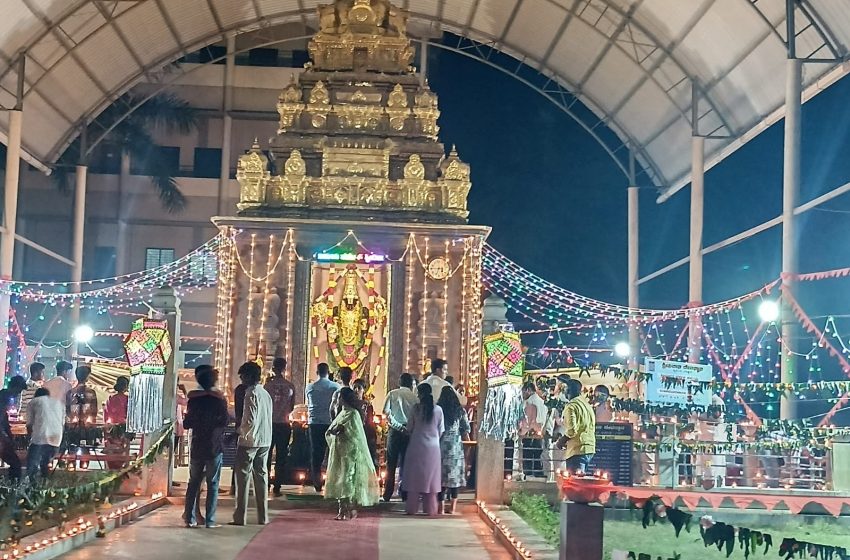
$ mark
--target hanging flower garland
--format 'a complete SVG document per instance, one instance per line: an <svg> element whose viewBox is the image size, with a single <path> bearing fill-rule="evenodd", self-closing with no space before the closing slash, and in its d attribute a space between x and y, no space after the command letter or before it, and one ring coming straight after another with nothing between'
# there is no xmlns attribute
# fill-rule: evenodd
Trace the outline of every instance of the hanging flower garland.
<svg viewBox="0 0 850 560"><path fill-rule="evenodd" d="M385 324L387 316L387 307L386 300L375 290L375 267L368 267L368 278L365 282L367 295L366 316L361 318L365 323L365 329L361 329L363 338L362 342L355 348L347 349L338 342L339 334L338 317L334 315L334 296L340 278L349 273L357 276L358 280L364 281L354 265L347 265L343 272L338 273L334 265L330 265L330 278L327 289L314 301L311 307L311 322L313 327L322 326L326 332L328 349L338 367L350 367L356 371L361 367L370 353L376 331L381 326ZM314 355L318 356L318 345L314 345ZM381 359L385 352L381 351Z"/></svg>

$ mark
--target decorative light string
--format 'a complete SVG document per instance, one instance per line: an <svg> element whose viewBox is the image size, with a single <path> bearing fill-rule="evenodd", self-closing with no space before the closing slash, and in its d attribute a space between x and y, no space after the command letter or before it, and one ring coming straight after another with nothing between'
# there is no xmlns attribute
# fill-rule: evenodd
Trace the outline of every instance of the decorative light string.
<svg viewBox="0 0 850 560"><path fill-rule="evenodd" d="M268 307L270 296L270 285L272 276L271 272L272 264L272 256L275 238L273 234L270 234L268 240L268 251L266 269L266 276L263 294L263 302L258 341L266 341L265 334L266 322L269 311Z"/></svg>
<svg viewBox="0 0 850 560"><path fill-rule="evenodd" d="M290 228L287 233L288 255L287 280L286 307L286 334L285 351L287 359L292 362L292 332L294 317L294 285L296 270L296 256L295 246L293 240L294 231Z"/></svg>
<svg viewBox="0 0 850 560"><path fill-rule="evenodd" d="M469 361L468 368L469 380L467 389L470 396L476 396L480 389L478 372L480 371L481 355L483 308L481 304L482 290L482 248L485 242L480 237L471 241L471 259L473 263L472 276L472 289L471 300L472 310L475 316L469 327L470 334L469 339Z"/></svg>
<svg viewBox="0 0 850 560"><path fill-rule="evenodd" d="M405 300L406 304L405 323L405 339L404 346L406 369L408 371L413 371L411 365L412 343L413 330L412 327L413 305L413 290L412 286L413 282L413 254L409 250L410 246L413 241L413 234L410 234L406 250L407 260L405 271Z"/></svg>
<svg viewBox="0 0 850 560"><path fill-rule="evenodd" d="M468 238L464 240L465 247L464 248L462 277L461 294L461 319L460 342L460 361L461 367L466 366L461 372L461 382L468 386L469 384L469 378L474 376L473 370L469 370L469 357L467 354L467 347L469 340L469 334L467 331L467 317L469 312L467 299L468 285L468 261L469 245L472 241Z"/></svg>
<svg viewBox="0 0 850 560"><path fill-rule="evenodd" d="M247 310L246 342L245 351L245 361L251 360L251 353L252 349L251 344L253 331L252 326L253 311L255 295L254 292L254 274L256 246L256 233L252 233L250 244L250 267L247 275L248 281ZM264 280L268 278L268 273ZM261 293L259 297L264 297ZM237 250L237 259L239 254Z"/></svg>
<svg viewBox="0 0 850 560"><path fill-rule="evenodd" d="M421 343L419 371L422 373L426 372L427 355L426 348L427 317L428 301L428 276L427 269L423 267L423 289L421 303L421 317L420 319ZM425 258L424 260L427 264L429 257L429 237L424 237L424 250ZM417 254L419 252L417 246Z"/></svg>
<svg viewBox="0 0 850 560"><path fill-rule="evenodd" d="M448 306L450 294L449 291L449 282L450 276L447 275L443 282L443 298L442 321L442 339L441 356L444 360L448 358L447 347L448 349ZM450 260L450 244L449 240L445 240L445 256L444 256L447 267Z"/></svg>

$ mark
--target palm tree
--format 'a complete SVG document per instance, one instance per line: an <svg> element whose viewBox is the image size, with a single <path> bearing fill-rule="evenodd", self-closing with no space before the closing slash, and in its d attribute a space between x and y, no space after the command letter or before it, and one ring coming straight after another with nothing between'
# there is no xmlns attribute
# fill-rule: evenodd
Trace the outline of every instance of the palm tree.
<svg viewBox="0 0 850 560"><path fill-rule="evenodd" d="M187 134L197 127L197 111L186 101L172 94L159 93L146 100L143 96L127 92L106 109L87 126L86 135L90 141L100 141L117 147L121 154L126 154L134 161L145 166L151 177L151 183L157 189L164 208L170 212L179 212L185 208L186 200L165 161L157 156L157 146L153 134L158 128L171 133ZM53 176L58 187L62 190L69 190L69 172L80 160L80 138L78 137L58 158Z"/></svg>

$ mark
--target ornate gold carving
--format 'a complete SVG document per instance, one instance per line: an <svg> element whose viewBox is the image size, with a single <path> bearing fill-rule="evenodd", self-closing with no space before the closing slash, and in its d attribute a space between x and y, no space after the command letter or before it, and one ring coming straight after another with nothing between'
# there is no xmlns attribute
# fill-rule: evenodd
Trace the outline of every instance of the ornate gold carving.
<svg viewBox="0 0 850 560"><path fill-rule="evenodd" d="M326 146L323 151L322 169L322 175L326 177L358 177L387 178L389 174L389 148L370 147L354 144L354 147L334 147Z"/></svg>
<svg viewBox="0 0 850 560"><path fill-rule="evenodd" d="M417 119L421 131L426 135L432 138L436 139L439 132L439 126L436 124L440 114L437 103L437 96L426 87L419 91L415 97L415 104L413 111Z"/></svg>
<svg viewBox="0 0 850 560"><path fill-rule="evenodd" d="M399 107L408 107L408 99L407 95L400 84L396 84L393 88L388 97L388 101L387 106L392 108Z"/></svg>
<svg viewBox="0 0 850 560"><path fill-rule="evenodd" d="M293 77L291 82L281 93L278 100L277 109L280 117L278 134L282 134L294 126L298 118L301 114L304 108L301 89Z"/></svg>
<svg viewBox="0 0 850 560"><path fill-rule="evenodd" d="M290 156L284 164L285 176L302 177L306 174L306 165L299 150L293 149L290 154Z"/></svg>
<svg viewBox="0 0 850 560"><path fill-rule="evenodd" d="M289 157L284 164L284 176L273 176L269 182L268 193L268 205L298 205L305 204L306 192L310 180L306 177L306 165L299 150L293 149Z"/></svg>
<svg viewBox="0 0 850 560"><path fill-rule="evenodd" d="M330 103L329 93L324 83L320 79L311 90L309 97L309 101L310 105L329 105Z"/></svg>
<svg viewBox="0 0 850 560"><path fill-rule="evenodd" d="M294 79L281 91L277 103L280 136L273 148L281 163L280 175L270 176L267 160L256 143L239 161L237 174L241 188L239 210L291 207L371 209L435 213L463 218L468 215L466 198L471 187L469 166L460 160L454 148L435 168L431 156L437 140L439 112L437 95L426 85L416 89L414 78L402 75L413 71L409 66L413 53L406 31L408 14L385 0L336 0L333 4L318 7L320 30L308 46L313 60L299 79ZM311 157L321 156L321 176L309 176L304 158L296 146L308 149ZM402 178L390 180L390 157L400 159ZM337 78L323 72L354 71ZM287 134L298 130L298 142L291 142ZM425 179L437 175L437 181Z"/></svg>
<svg viewBox="0 0 850 560"><path fill-rule="evenodd" d="M425 178L425 169L418 154L412 154L404 167L404 179L412 179L421 180Z"/></svg>
<svg viewBox="0 0 850 560"><path fill-rule="evenodd" d="M407 72L414 53L406 32L408 13L389 4L388 0L337 1L333 6L322 6L318 7L320 30L309 43L308 49L316 69L329 71L350 70L401 73Z"/></svg>
<svg viewBox="0 0 850 560"><path fill-rule="evenodd" d="M408 97L400 84L396 84L390 93L388 97L386 112L388 116L390 126L393 130L400 131L404 129L405 123L410 113Z"/></svg>
<svg viewBox="0 0 850 560"><path fill-rule="evenodd" d="M467 202L468 194L471 188L470 173L470 167L459 158L455 147L453 146L449 156L442 161L439 167L441 176L438 182L442 190L445 210L464 218L468 217Z"/></svg>
<svg viewBox="0 0 850 560"><path fill-rule="evenodd" d="M374 130L378 128L383 112L382 107L371 105L338 105L335 109L338 116L338 121L341 128L347 128L361 130Z"/></svg>
<svg viewBox="0 0 850 560"><path fill-rule="evenodd" d="M311 117L311 123L314 128L320 128L324 127L327 121L327 116L331 109L329 93L324 83L320 80L314 86L311 90L309 96L309 101L307 109Z"/></svg>
<svg viewBox="0 0 850 560"><path fill-rule="evenodd" d="M239 209L260 206L265 202L266 188L270 174L267 168L268 160L260 148L256 138L250 151L240 157L238 161L236 177L241 187Z"/></svg>

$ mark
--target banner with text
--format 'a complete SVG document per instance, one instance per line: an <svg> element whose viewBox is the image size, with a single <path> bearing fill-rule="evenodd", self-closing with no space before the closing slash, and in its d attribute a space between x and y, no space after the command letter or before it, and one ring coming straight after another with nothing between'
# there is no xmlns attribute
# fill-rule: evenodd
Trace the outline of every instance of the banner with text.
<svg viewBox="0 0 850 560"><path fill-rule="evenodd" d="M710 389L702 389L701 384L712 380L713 371L711 365L680 362L649 358L645 358L645 370L651 377L646 384L646 401L653 404L678 405L695 405L708 407L711 403L712 394Z"/></svg>

